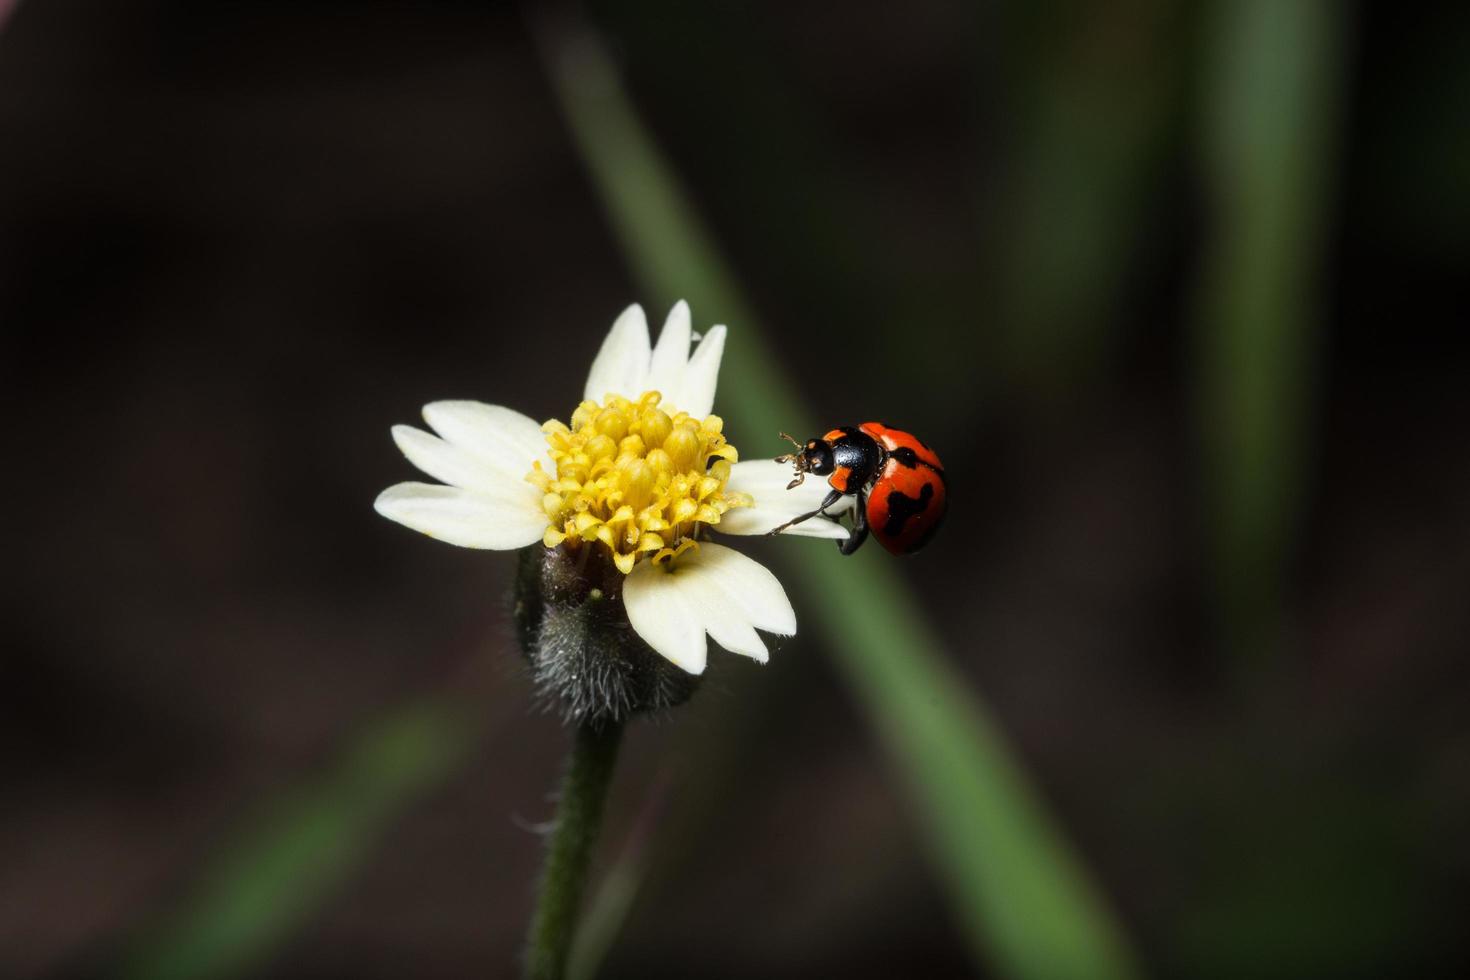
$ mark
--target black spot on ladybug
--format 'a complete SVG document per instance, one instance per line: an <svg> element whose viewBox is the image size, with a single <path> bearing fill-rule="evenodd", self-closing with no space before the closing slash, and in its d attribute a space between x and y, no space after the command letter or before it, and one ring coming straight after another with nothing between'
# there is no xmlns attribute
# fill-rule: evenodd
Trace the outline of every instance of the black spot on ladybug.
<svg viewBox="0 0 1470 980"><path fill-rule="evenodd" d="M909 553L917 552L927 545L934 536L940 525L940 521L935 520L927 529L918 540L905 550Z"/></svg>
<svg viewBox="0 0 1470 980"><path fill-rule="evenodd" d="M889 458L893 459L903 466L911 469L916 467L919 462L917 454L911 447L900 447L889 452Z"/></svg>
<svg viewBox="0 0 1470 980"><path fill-rule="evenodd" d="M925 460L919 458L916 452L910 447L899 447L888 452L888 457L906 468L914 469L921 465L937 475L947 486L947 480L944 470Z"/></svg>
<svg viewBox="0 0 1470 980"><path fill-rule="evenodd" d="M887 515L884 526L884 533L887 537L896 538L901 535L904 526L910 518L921 515L927 508L934 494L933 484L925 483L917 499L894 490L886 499Z"/></svg>

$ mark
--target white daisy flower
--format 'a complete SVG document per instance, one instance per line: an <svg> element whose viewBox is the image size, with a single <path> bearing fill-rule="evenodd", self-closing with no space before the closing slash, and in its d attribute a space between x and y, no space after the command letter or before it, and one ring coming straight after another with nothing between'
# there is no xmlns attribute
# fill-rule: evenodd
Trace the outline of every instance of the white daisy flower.
<svg viewBox="0 0 1470 980"><path fill-rule="evenodd" d="M762 534L818 507L827 489L820 480L787 490L791 469L771 460L740 462L712 408L727 328L714 325L691 353L691 316L682 300L670 312L656 346L652 345L643 309L633 304L618 317L595 359L570 425L554 420L541 424L509 408L472 401L440 401L425 405L422 416L436 435L403 424L392 429L395 442L414 465L443 484L401 483L382 492L374 505L383 516L440 540L463 547L509 550L540 544L545 548L588 549L606 556L623 575L622 596L629 623L649 647L691 675L705 670L708 636L728 650L765 663L768 651L756 630L791 636L796 630L795 614L782 586L768 569L732 548L708 540L707 530L732 535ZM832 520L816 518L789 527L783 534L842 539L848 531Z"/></svg>

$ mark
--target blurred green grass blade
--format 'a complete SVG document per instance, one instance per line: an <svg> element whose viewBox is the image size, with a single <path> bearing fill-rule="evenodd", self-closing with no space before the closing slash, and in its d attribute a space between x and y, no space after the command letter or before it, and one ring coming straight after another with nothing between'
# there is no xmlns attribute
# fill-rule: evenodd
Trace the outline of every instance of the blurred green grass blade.
<svg viewBox="0 0 1470 980"><path fill-rule="evenodd" d="M975 953L1005 976L1016 978L1129 977L1137 974L1135 962L1114 920L965 683L947 664L941 645L892 566L873 553L843 560L833 548L790 547L785 577L814 600L801 604L805 621L816 619L912 796L933 865L947 887L956 919ZM630 261L649 290L663 303L685 296L697 310L735 325L727 350L720 395L721 410L745 433L818 430L793 395L797 386L781 376L779 356L761 343L755 320L621 91L614 68L594 37L543 26L540 32L553 85Z"/></svg>
<svg viewBox="0 0 1470 980"><path fill-rule="evenodd" d="M1190 14L1190 6L1163 0L1134 0L1121 4L1054 2L1001 5L984 37L986 46L996 43L988 35L997 26L1007 31L1000 78L985 76L982 100L999 102L1012 122L1002 157L1007 163L998 196L1002 213L985 215L989 246L1003 272L994 286L1001 301L997 323L1016 382L1011 396L1029 403L1075 398L1077 387L1095 377L1134 328L1119 323L1120 312L1142 269L1158 265L1161 196L1157 191L1170 157L1169 125L1181 100L1179 26Z"/></svg>
<svg viewBox="0 0 1470 980"><path fill-rule="evenodd" d="M641 845L625 849L603 875L595 893L587 904L577 930L567 968L567 980L594 980L602 963L615 944L629 916L648 871L647 857Z"/></svg>
<svg viewBox="0 0 1470 980"><path fill-rule="evenodd" d="M445 701L428 701L402 708L374 723L329 771L274 803L221 855L175 914L135 941L125 955L121 975L141 980L237 976L261 967L363 862L403 810L460 765L477 731L468 714Z"/></svg>
<svg viewBox="0 0 1470 980"><path fill-rule="evenodd" d="M1327 0L1240 0L1215 6L1204 111L1203 158L1213 235L1204 258L1199 303L1198 379L1201 396L1219 620L1226 647L1259 663L1268 662L1283 599L1284 573L1296 527L1305 476L1310 467L1319 302L1318 278L1332 178L1330 149L1335 133L1345 7Z"/></svg>
<svg viewBox="0 0 1470 980"><path fill-rule="evenodd" d="M614 945L630 913L648 869L640 862L619 860L605 874L593 899L589 904L573 945L567 971L568 980L594 980L602 963Z"/></svg>

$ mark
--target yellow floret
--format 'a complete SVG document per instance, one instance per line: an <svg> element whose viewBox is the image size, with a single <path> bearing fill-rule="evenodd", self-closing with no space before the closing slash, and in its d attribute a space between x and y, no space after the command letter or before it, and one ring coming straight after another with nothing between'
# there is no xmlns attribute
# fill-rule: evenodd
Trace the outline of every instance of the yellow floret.
<svg viewBox="0 0 1470 980"><path fill-rule="evenodd" d="M716 525L729 509L753 504L748 495L726 491L732 464L738 460L738 451L723 438L723 421L714 414L699 420L663 404L661 394L650 390L635 401L612 395L602 404L584 400L572 414L570 427L556 419L543 424L556 473L544 473L539 462L526 478L543 492L542 505L550 522L543 539L545 547L606 547L616 567L626 575L641 557L664 562L694 546L701 525Z"/></svg>

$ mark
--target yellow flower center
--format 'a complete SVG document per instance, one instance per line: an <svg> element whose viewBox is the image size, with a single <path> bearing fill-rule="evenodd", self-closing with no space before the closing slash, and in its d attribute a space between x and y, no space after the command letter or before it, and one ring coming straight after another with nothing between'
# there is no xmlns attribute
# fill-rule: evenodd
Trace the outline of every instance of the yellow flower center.
<svg viewBox="0 0 1470 980"><path fill-rule="evenodd" d="M671 559L695 544L700 525L716 525L727 510L754 503L748 495L726 491L732 463L738 460L737 450L723 439L721 418L711 415L699 420L667 406L661 408L662 395L650 390L635 401L610 395L602 405L584 400L573 413L570 427L556 419L543 424L556 474L544 473L540 461L526 478L543 492L543 507L550 522L543 539L546 547L605 544L619 570L627 575L640 557L650 555L655 562Z"/></svg>

